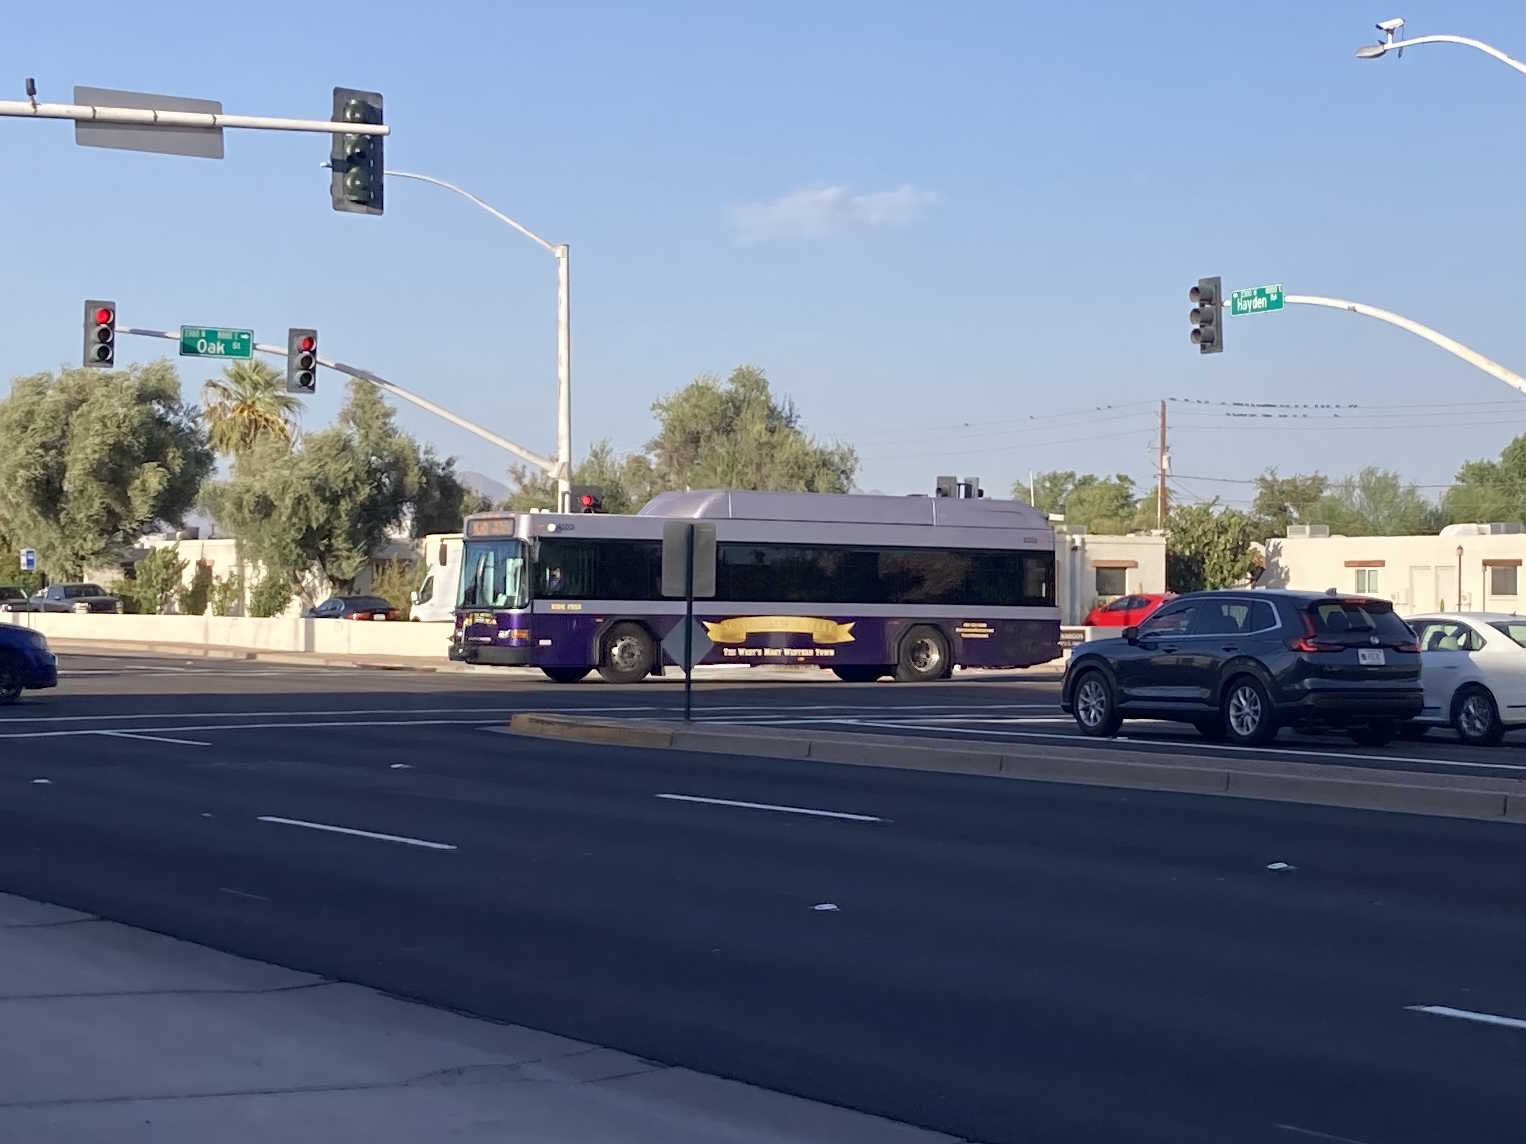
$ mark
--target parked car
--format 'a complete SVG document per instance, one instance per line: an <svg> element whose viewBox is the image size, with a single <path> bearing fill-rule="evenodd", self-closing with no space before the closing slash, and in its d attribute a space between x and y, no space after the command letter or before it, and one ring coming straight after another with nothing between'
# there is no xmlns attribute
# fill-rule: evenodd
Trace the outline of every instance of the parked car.
<svg viewBox="0 0 1526 1144"><path fill-rule="evenodd" d="M362 621L395 621L399 619L400 612L381 596L335 596L306 611L303 617L309 619L338 619Z"/></svg>
<svg viewBox="0 0 1526 1144"><path fill-rule="evenodd" d="M1385 600L1277 590L1234 590L1185 594L1165 604L1141 625L1124 629L1122 637L1088 641L1074 649L1062 687L1062 708L1074 716L1083 734L1113 736L1124 718L1144 717L1191 722L1206 738L1224 737L1239 745L1265 744L1283 727L1345 729L1362 745L1382 745L1422 709L1420 654L1414 633Z"/></svg>
<svg viewBox="0 0 1526 1144"><path fill-rule="evenodd" d="M1417 737L1430 727L1452 726L1464 742L1474 745L1498 745L1506 731L1526 724L1526 618L1512 614L1488 613L1450 613L1412 617L1408 622L1416 632L1421 651L1421 675L1425 702L1419 717L1404 730Z"/></svg>
<svg viewBox="0 0 1526 1144"><path fill-rule="evenodd" d="M1092 609L1082 622L1084 627L1126 627L1139 625L1168 600L1176 598L1173 593L1161 594L1138 594L1122 596L1103 606Z"/></svg>
<svg viewBox="0 0 1526 1144"><path fill-rule="evenodd" d="M43 634L9 623L0 623L0 706L14 703L24 689L42 689L57 686L57 670L56 661Z"/></svg>
<svg viewBox="0 0 1526 1144"><path fill-rule="evenodd" d="M0 586L0 613L12 613L29 611L27 594L20 587L12 586Z"/></svg>
<svg viewBox="0 0 1526 1144"><path fill-rule="evenodd" d="M31 597L28 610L36 612L61 613L101 613L116 614L124 611L121 601L98 585L91 583L52 584Z"/></svg>

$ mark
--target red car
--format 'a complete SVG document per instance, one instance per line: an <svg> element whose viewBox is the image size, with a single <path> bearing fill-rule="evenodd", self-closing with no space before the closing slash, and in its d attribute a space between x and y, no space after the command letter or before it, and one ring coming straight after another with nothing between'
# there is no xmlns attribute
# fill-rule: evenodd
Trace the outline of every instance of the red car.
<svg viewBox="0 0 1526 1144"><path fill-rule="evenodd" d="M1104 606L1092 610L1082 622L1085 627L1122 627L1137 626L1165 602L1175 597L1173 593L1160 594L1138 594L1123 596Z"/></svg>

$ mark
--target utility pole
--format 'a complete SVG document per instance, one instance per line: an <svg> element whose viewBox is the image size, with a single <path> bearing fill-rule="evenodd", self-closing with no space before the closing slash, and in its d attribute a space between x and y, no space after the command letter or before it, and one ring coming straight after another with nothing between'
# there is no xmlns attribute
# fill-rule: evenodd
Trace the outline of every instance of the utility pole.
<svg viewBox="0 0 1526 1144"><path fill-rule="evenodd" d="M1157 520L1158 528L1163 529L1168 506L1167 497L1167 478L1168 466L1166 400L1162 399L1159 406L1158 476L1157 505Z"/></svg>

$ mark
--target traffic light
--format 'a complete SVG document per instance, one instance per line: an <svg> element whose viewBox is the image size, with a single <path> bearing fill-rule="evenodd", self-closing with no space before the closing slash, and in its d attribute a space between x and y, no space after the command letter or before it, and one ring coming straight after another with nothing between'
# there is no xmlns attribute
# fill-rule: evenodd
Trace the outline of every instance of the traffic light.
<svg viewBox="0 0 1526 1144"><path fill-rule="evenodd" d="M1199 279L1198 284L1189 290L1189 298L1193 306L1188 317L1193 326L1190 336L1192 343L1198 346L1201 354L1222 352L1222 300L1221 279L1217 276Z"/></svg>
<svg viewBox="0 0 1526 1144"><path fill-rule="evenodd" d="M84 304L83 364L88 367L111 368L114 364L116 315L115 302L104 300L86 300Z"/></svg>
<svg viewBox="0 0 1526 1144"><path fill-rule="evenodd" d="M287 355L286 389L288 393L310 395L316 392L317 351L317 331L309 328L290 328L288 332Z"/></svg>
<svg viewBox="0 0 1526 1144"><path fill-rule="evenodd" d="M585 514L602 512L602 489L588 486L573 486L571 490L572 512Z"/></svg>
<svg viewBox="0 0 1526 1144"><path fill-rule="evenodd" d="M331 170L331 201L334 210L379 215L383 213L384 185L383 135L337 134L332 135L330 166ZM332 121L348 123L379 124L384 123L382 96L378 93L334 87Z"/></svg>

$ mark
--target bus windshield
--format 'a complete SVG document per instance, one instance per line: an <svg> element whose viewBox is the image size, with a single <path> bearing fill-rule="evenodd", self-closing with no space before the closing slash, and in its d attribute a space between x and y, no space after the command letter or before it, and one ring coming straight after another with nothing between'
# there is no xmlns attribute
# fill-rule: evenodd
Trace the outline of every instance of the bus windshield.
<svg viewBox="0 0 1526 1144"><path fill-rule="evenodd" d="M525 543L517 539L504 538L487 540L469 540L465 542L458 608L471 608L518 609L528 606Z"/></svg>

